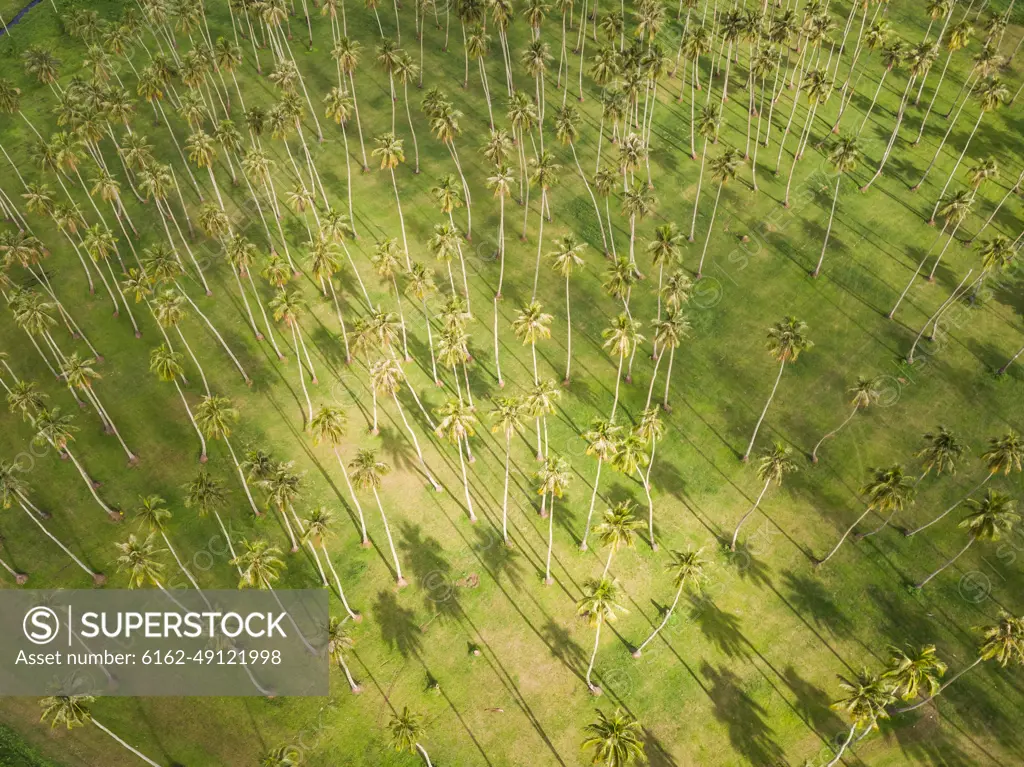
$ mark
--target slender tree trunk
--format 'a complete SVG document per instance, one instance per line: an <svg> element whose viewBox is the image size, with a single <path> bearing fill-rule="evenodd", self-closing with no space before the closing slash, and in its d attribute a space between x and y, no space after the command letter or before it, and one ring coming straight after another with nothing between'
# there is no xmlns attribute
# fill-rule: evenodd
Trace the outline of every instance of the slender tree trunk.
<svg viewBox="0 0 1024 767"><path fill-rule="evenodd" d="M967 544L956 554L922 581L916 585L916 589L921 589L936 576L950 566L963 554L970 548L977 539L972 535L969 539Z"/></svg>
<svg viewBox="0 0 1024 767"><path fill-rule="evenodd" d="M850 423L859 410L859 406L855 405L851 413L838 427L824 435L815 446L812 452L812 462L817 463L818 461L817 454L818 450L822 444L826 440L833 437L847 425Z"/></svg>
<svg viewBox="0 0 1024 767"><path fill-rule="evenodd" d="M403 588L408 584L402 574L400 562L397 554L387 518L378 494L375 487L373 493L377 503L388 541L396 573L396 582L399 588Z"/></svg>
<svg viewBox="0 0 1024 767"><path fill-rule="evenodd" d="M940 521L988 483L988 482L995 474L989 473L983 480L951 506L927 523L906 533L908 538L924 530Z"/></svg>
<svg viewBox="0 0 1024 767"><path fill-rule="evenodd" d="M775 383L760 417L757 422L756 426L749 444L743 457L744 462L748 460L759 430L762 423L777 390L785 365L785 359L780 364L779 371Z"/></svg>
<svg viewBox="0 0 1024 767"><path fill-rule="evenodd" d="M769 478L765 483L762 489L754 503L751 507L740 519L734 531L730 545L730 550L735 552L738 536L741 528L747 519L759 506L762 499L770 485L771 480Z"/></svg>
<svg viewBox="0 0 1024 767"><path fill-rule="evenodd" d="M603 618L598 615L595 631L595 639L591 656L586 675L586 683L592 694L600 694L600 688L595 685L591 682L591 677L596 658L599 642Z"/></svg>
<svg viewBox="0 0 1024 767"><path fill-rule="evenodd" d="M873 509L869 504L865 510L850 527L848 527L834 547L824 558L817 561L816 565L822 565L828 561L839 549L849 535L856 527Z"/></svg>

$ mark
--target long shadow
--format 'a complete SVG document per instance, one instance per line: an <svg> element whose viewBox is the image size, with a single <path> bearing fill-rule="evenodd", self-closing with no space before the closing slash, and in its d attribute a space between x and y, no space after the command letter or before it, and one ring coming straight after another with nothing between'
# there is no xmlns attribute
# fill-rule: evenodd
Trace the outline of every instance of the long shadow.
<svg viewBox="0 0 1024 767"><path fill-rule="evenodd" d="M774 740L775 732L767 722L768 711L742 690L742 680L727 668L716 669L706 662L699 669L710 685L709 695L714 705L713 713L716 719L726 727L732 747L751 765L785 764L784 751Z"/></svg>

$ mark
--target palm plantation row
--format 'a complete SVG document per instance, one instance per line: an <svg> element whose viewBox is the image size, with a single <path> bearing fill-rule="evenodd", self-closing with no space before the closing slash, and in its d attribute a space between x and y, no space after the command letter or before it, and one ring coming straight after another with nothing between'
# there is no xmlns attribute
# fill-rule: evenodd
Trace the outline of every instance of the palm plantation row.
<svg viewBox="0 0 1024 767"><path fill-rule="evenodd" d="M272 509L292 553L305 547L320 582L337 595L348 619L359 621L324 543L337 525L327 507L298 514L303 472L262 449L235 450L230 440L239 414L232 401L214 392L200 358L221 351L247 386L255 381L209 309L211 273L225 259L239 300L236 319L299 379L302 403L296 416L311 443L333 448L363 545L372 545L360 500L373 498L387 542L385 555L399 588L407 583L380 492L392 467L367 447L345 461L347 411L335 405L315 405L309 387L320 384L310 350L311 324L327 322L373 405L361 408L369 433L378 434L379 409L394 407L427 487L443 489L429 447L449 443L457 456L466 516L475 523L472 439L484 419L505 448L500 534L509 545L510 476L527 465L513 448L526 440L540 465L534 484L547 529L543 579L551 585L557 501L571 487L571 466L550 444L548 422L572 393L573 275L594 264L595 254L572 232L544 240L559 182L583 181L589 245L608 259L602 285L617 314L601 335L616 372L610 407L581 434L596 472L578 547L595 538L607 552L600 577L585 584L577 610L595 629L585 681L589 690L603 624L619 612L611 558L640 532L657 551L652 471L666 425L652 397L662 375L661 408L668 413L675 353L692 334L686 306L699 287L722 191L749 160L754 192L758 152L779 129L777 172L803 95L806 119L787 169L786 206L796 167L817 127L816 112L844 77L829 160L838 175L815 277L823 267L842 179L864 156L857 137L875 109L877 90L855 132L847 106L876 47L884 51L882 80L905 67L906 85L875 179L897 140L914 85L923 83L943 44L952 54L966 48L980 16L951 2L928 8L933 23L917 48L892 38L882 5L852 6L841 35L828 12L813 3L801 10L690 8L673 24L665 7L649 2L630 10L637 32L626 46L627 22L615 11L581 24L570 57L573 6L560 7L562 37L550 10L537 2L522 11L532 29L517 66L508 42L511 7L468 3L443 9L465 30L465 82L475 58L490 125L480 148L499 215L490 324L472 310L466 254L473 233L473 178L466 160L465 117L441 88L425 88L415 121L407 85L423 85L423 68L379 16L375 59L389 82L390 130L360 119L355 91L361 44L348 37L344 6L326 2L337 81L319 103L294 55L288 8L274 2L231 5L231 34L213 40L201 5L149 3L105 24L90 10L72 13L65 27L86 46L82 75L63 79L52 52L33 46L23 56L27 75L50 89L58 130L47 140L21 108L20 91L5 81L2 108L29 126L40 175L10 158L22 189L0 196L4 211L17 225L4 233L5 295L13 318L51 374L116 438L130 465L146 466L103 404L99 353L46 273L47 258L78 265L139 337L160 333L149 349L149 370L170 385L196 436L199 462L207 463L209 442L224 442L237 485L257 518ZM653 112L683 56L680 98L689 93L690 154L699 170L688 240L694 241L698 216L708 224L700 256L684 256L683 231L673 223L646 228L657 204L650 165L658 151ZM931 277L982 189L999 171L991 159L970 166L966 189L946 194L984 116L1010 99L998 77L1005 17L994 17L952 113L978 102L977 120L932 214L944 220ZM865 511L817 565L831 558L868 513L883 518L871 536L912 505L921 480L954 472L967 448L942 427L927 437L917 481L897 466L871 471ZM113 520L123 513L104 498L74 446L77 425L20 372L21 354L2 376L11 410L28 422L37 440L71 461L97 505ZM735 550L742 525L797 462L782 443L756 453L757 438L787 367L812 346L806 324L789 316L768 330L768 351L779 370L745 452L764 487L727 542ZM233 540L222 518L229 489L202 466L187 488L187 506L215 518L243 586L271 588L283 567L280 549L263 538ZM983 484L1021 470L1021 441L1012 431L990 442L982 483L965 497L968 543L942 570L976 541L996 539L1017 521L1012 498ZM199 583L176 553L163 499L152 493L139 498L137 516L145 531L117 544L132 585L163 586L165 550L193 588ZM423 243L410 236L403 213L403 164L422 170L415 124L424 120L451 159L431 189L441 220ZM369 230L384 228L354 217L352 157L366 170L373 159L392 188L398 227L365 245ZM522 239L537 238L521 255L534 292L510 313L504 312L507 200L523 206ZM981 276L961 284L929 321L936 336L944 310L1014 268L1015 239L1000 235L980 242ZM320 110L352 145L338 194L314 158ZM709 160L728 100L730 69L747 93L745 151L727 147ZM98 584L104 580L49 532L16 463L2 465L4 505L15 504ZM514 337L531 350L521 392L475 404L473 390L504 386L501 339ZM602 91L596 157L586 157L576 147L586 116L566 98L575 81L584 99L584 75ZM644 512L623 500L595 518L604 463L642 490ZM703 566L699 551L669 552L676 597L660 625L664 626L685 588L699 589ZM631 382L640 350L654 360L644 408L633 415L620 406L620 384ZM270 106L246 106L238 79L252 66L266 70L274 89ZM823 443L879 398L876 380L858 380L848 418L807 452L816 464ZM554 335L565 338L563 388L542 375L537 357ZM564 332L539 299L542 268L564 283ZM422 39L451 26L435 7L416 4L413 24L422 62ZM150 103L160 144L175 146L177 159L161 164L134 113ZM395 713L395 744L428 757L418 742L414 716ZM632 725L620 713L598 720L598 737L630 739ZM493 33L506 81L492 94L486 67ZM640 320L651 301L634 302L634 289L656 273L653 316ZM138 247L140 218L151 201L162 223ZM445 403L432 409L417 394L428 381L444 389ZM386 287L384 300L373 301L361 275L371 269ZM554 47L559 49L554 114L546 116ZM891 700L872 717L858 713L843 750L858 729L870 730ZM704 173L715 184L712 207L699 216ZM189 340L196 321L213 335L215 348ZM428 253L443 263L444 280L417 258ZM681 29L676 62L660 45ZM338 621L335 658L343 665L344 622ZM870 682L893 700L900 685ZM195 246L200 242L218 255L213 266ZM1007 192L973 236L992 224ZM960 503L908 534L937 523ZM396 122L403 101L408 131ZM308 278L319 303L306 299ZM598 52L584 58L589 36ZM240 112L247 137L234 123Z"/></svg>

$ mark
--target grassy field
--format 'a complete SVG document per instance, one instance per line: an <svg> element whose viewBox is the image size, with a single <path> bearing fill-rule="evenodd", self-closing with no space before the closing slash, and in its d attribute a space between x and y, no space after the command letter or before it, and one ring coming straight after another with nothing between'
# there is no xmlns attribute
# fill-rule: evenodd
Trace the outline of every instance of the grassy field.
<svg viewBox="0 0 1024 767"><path fill-rule="evenodd" d="M978 259L974 249L952 245L933 284L919 282L893 322L886 314L937 232L924 223L976 117L968 108L924 187L910 193L949 124L941 118L966 75L977 42L954 59L921 145L900 140L882 178L862 196L892 127L905 75L888 76L865 132L865 158L843 183L822 276L808 278L820 251L836 181L823 153L813 148L834 120L837 97L821 108L809 150L795 172L792 207L781 207L794 139L790 137L779 178L772 174L792 91L778 101L770 147L759 152L758 194L751 191L749 163L724 190L703 279L689 307L692 335L676 354L671 411L652 475L660 553L645 546L618 554L613 568L629 611L603 637L595 677L606 695L595 701L582 682L593 637L574 611L583 581L601 573L603 553L577 551L595 472L578 433L610 408L616 365L601 348L600 333L620 309L599 287L606 267L589 197L549 125L562 96L549 76L546 144L562 165L543 248L571 230L588 243L587 267L573 282L573 380L550 423L550 449L572 461L573 483L557 507L552 587L541 585L548 524L537 516L531 429L515 445L512 496L514 549L499 544L503 443L483 427L475 438L471 483L480 524L467 523L457 454L430 434L407 392L402 399L446 493L428 492L394 405L382 403L380 437L365 435L370 397L364 359L346 368L333 308L305 285L312 312L303 321L320 378L313 404L342 403L352 416L345 456L376 445L398 470L385 479L383 494L411 588L395 590L380 522L366 507L376 548L363 550L333 455L304 435L295 359L283 365L248 333L234 283L212 242L195 243L216 296L198 298L256 382L249 391L214 340L192 318L185 324L216 391L232 397L241 414L235 445L264 447L306 472L302 509L324 504L336 511L337 534L330 548L352 604L368 618L355 629L354 671L366 693L354 698L338 673L332 699L103 699L93 713L132 744L167 765L255 765L270 746L297 744L310 765L412 765L416 758L391 752L384 729L391 704L425 713L430 754L438 765L576 765L586 763L578 744L595 708L624 707L641 720L652 765L824 765L847 724L827 706L837 694L836 675L882 666L889 645L934 643L954 672L975 658L977 633L1003 609L1021 612L1020 536L970 552L918 594L905 588L957 551L966 539L951 520L909 540L892 530L847 546L820 571L810 566L860 513L870 468L900 463L913 475L922 434L944 423L972 447L956 477L923 480L918 501L900 523L923 523L980 481L986 439L1022 425L1023 368L998 379L992 374L1021 344L1024 294L1011 282L982 304L954 307L946 334L923 346L916 366L901 363L919 329ZM180 551L218 551L215 525L183 507L183 486L196 473L196 439L173 390L148 373L148 352L161 337L142 306L134 306L144 337L135 341L126 316L114 319L102 286L90 297L79 265L50 222L30 219L53 253L46 266L59 294L105 358L98 391L142 463L133 469L90 411L77 414L79 452L107 500L130 513L141 493L160 493L174 512L171 534ZM1024 761L1021 672L985 665L960 679L936 704L889 721L849 753L849 765L1005 765ZM473 239L466 250L473 312L471 381L480 412L498 392L491 341L498 206L484 186L487 114L474 64L464 91L461 34L453 20L450 51L440 52L443 31L427 24L424 82L443 89L465 115L457 145L473 194ZM119 588L113 547L136 523L109 524L70 466L31 444L30 426L4 413L0 457L30 456L34 499L54 514L51 529ZM688 230L698 171L688 157L689 103L675 103L681 81L671 77L660 86L650 160L657 212L638 224L638 254L647 279L634 290L633 313L646 322L656 313L646 244L656 225L672 220ZM739 461L777 372L764 347L766 329L786 314L805 320L815 346L786 372L757 444L779 440L795 447L801 470L767 496L734 556L720 546L761 488L751 469ZM429 134L416 89L409 88L423 172L413 175L411 139L400 101L396 127L407 148L398 180L413 260L432 261L425 242L441 216L429 193L438 176L455 170L447 150ZM510 202L500 357L508 395L531 384L530 354L506 328L532 291L538 208L532 195L527 243L519 242L522 208ZM23 76L17 56L30 42L50 45L64 62L62 81L74 74L84 46L63 35L48 3L35 9L0 48L3 73L22 87L24 112L42 129L55 130L52 93ZM0 698L0 718L36 750L67 766L136 763L93 727L68 733L39 725L36 700ZM969 240L1021 171L1024 121L1017 104L985 118L961 169L990 154L1000 161L1000 180L985 186L959 236ZM0 556L30 575L30 585L88 588L91 582L13 509L0 518ZM393 302L367 261L377 236L400 236L390 177L376 172L354 176L358 241L349 244L375 301ZM672 597L664 551L702 545L713 564L708 599L685 605L639 661L629 657ZM387 77L372 62L378 31L371 13L349 7L349 34L364 44L356 81L367 147L390 123ZM315 18L313 51L304 51L299 19L292 45L315 105L335 80L328 23ZM542 377L561 379L565 361L564 284L545 268L538 297L555 317L552 338L538 346ZM263 536L288 547L272 516L253 520L222 445L212 445L209 467L232 489L231 525L242 536ZM63 411L75 409L5 312L0 343L21 375L40 381ZM848 413L847 391L858 375L883 376L885 397L824 446L817 466L801 457ZM425 327L412 301L404 301L415 363L406 370L425 406L438 407L447 395L431 386ZM312 148L332 201L344 208L345 176L340 130L319 116L327 141ZM745 64L735 68L720 142L742 148L746 126ZM578 154L589 174L594 168L599 116L597 89L587 76ZM3 116L0 141L31 178L30 132L20 118ZM634 420L644 404L653 362L638 352L632 385L623 384L624 415ZM875 55L867 64L844 125L856 128L883 70ZM896 33L916 43L928 22L921 2L888 11ZM260 224L243 213L244 193L217 170L237 223L261 243ZM705 176L696 243L684 248L683 266L695 269L715 189ZM639 483L605 469L602 497L644 501ZM283 586L316 587L319 576L303 553L289 558ZM125 194L145 247L163 240L157 217ZM252 73L249 49L242 84L247 105L272 103L272 85ZM216 553L197 574L203 587L233 585L234 569ZM152 135L160 159L177 161L176 150L140 103L137 126ZM1012 196L993 223L1013 239L1020 233L1020 200ZM503 113L503 66L495 43L487 68L498 114ZM530 30L518 17L509 34L514 58L526 46ZM903 135L915 135L934 82L906 119ZM231 33L223 2L209 8L214 35ZM359 313L355 279L341 274L346 312ZM307 233L300 218L284 222L296 256ZM414 52L411 6L402 10L402 44ZM615 212L616 246L626 248L629 222ZM90 2L106 19L118 16L119 1ZM542 30L557 55L558 20L551 16ZM1018 497L1022 486L1018 475L993 482ZM17 200L17 180L4 171L0 185ZM1013 92L1022 78L1016 62L1004 75ZM1012 50L1022 31L1011 26L1002 47ZM850 6L832 3L840 31ZM674 52L679 24L661 32ZM394 31L393 13L380 7L386 34ZM801 99L793 125L802 126L806 105ZM349 129L355 169L359 141ZM283 162L280 142L265 141ZM179 139L188 128L172 117Z"/></svg>

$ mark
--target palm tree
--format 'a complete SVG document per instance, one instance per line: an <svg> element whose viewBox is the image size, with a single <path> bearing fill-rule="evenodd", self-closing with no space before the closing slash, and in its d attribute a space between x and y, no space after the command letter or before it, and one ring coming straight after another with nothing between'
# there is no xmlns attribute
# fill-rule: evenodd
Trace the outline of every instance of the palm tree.
<svg viewBox="0 0 1024 767"><path fill-rule="evenodd" d="M874 511L880 514L889 512L890 516L909 507L914 501L916 490L915 485L904 474L901 466L894 465L887 469L872 469L873 478L859 491L869 499L864 511L844 533L834 547L823 559L815 560L816 567L825 563L835 554L855 527L870 513Z"/></svg>
<svg viewBox="0 0 1024 767"><path fill-rule="evenodd" d="M633 658L640 658L644 648L657 636L667 623L674 611L684 590L688 590L693 594L699 596L708 580L706 571L710 563L703 557L703 548L695 550L691 549L684 551L670 551L670 558L665 568L670 574L676 587L676 593L660 624L654 630L632 653Z"/></svg>
<svg viewBox="0 0 1024 767"><path fill-rule="evenodd" d="M702 275L702 270L716 215L722 191L726 183L735 176L742 157L737 150L731 147L727 147L722 155L713 159L710 164L712 179L718 182L718 187L712 212L709 222L707 234L701 257L696 272L696 279L700 279Z"/></svg>
<svg viewBox="0 0 1024 767"><path fill-rule="evenodd" d="M314 547L318 546L331 572L338 595L349 618L358 623L362 620L361 614L353 610L348 602L338 574L334 566L326 546L326 541L333 532L330 527L333 517L327 508L322 506L313 510L304 522L296 519L300 529L305 528L302 534L302 539L309 547L319 568L320 561ZM321 568L321 575L326 585L326 578Z"/></svg>
<svg viewBox="0 0 1024 767"><path fill-rule="evenodd" d="M312 383L317 384L317 378L303 340L299 319L305 307L305 303L298 291L294 290L290 292L286 288L281 288L269 303L274 319L285 324L291 332L295 357L299 364L298 366L301 387L307 404L307 423L313 419L313 406L306 386L303 359L303 353L309 366Z"/></svg>
<svg viewBox="0 0 1024 767"><path fill-rule="evenodd" d="M999 620L994 624L981 629L982 641L978 649L978 657L970 664L947 680L934 694L908 707L897 709L895 713L901 713L917 709L932 701L938 695L964 674L987 660L996 660L1003 669L1012 662L1019 664L1024 663L1024 618L1019 618L1000 610Z"/></svg>
<svg viewBox="0 0 1024 767"><path fill-rule="evenodd" d="M963 548L936 570L914 587L920 589L937 575L951 565L978 540L996 541L1003 535L1010 533L1015 523L1020 520L1020 516L1015 510L1016 502L1007 495L989 488L981 500L968 499L967 504L971 511L961 522L959 527L967 529L969 538L967 543Z"/></svg>
<svg viewBox="0 0 1024 767"><path fill-rule="evenodd" d="M688 237L688 242L694 242L696 221L702 183L707 156L707 149L709 141L717 141L721 117L721 107L717 104L706 104L702 109L696 126L697 132L703 139L701 162L695 196L691 227Z"/></svg>
<svg viewBox="0 0 1024 767"><path fill-rule="evenodd" d="M551 217L548 195L550 189L558 182L560 166L554 160L554 156L548 152L542 152L535 158L530 160L530 166L532 170L530 177L530 183L539 186L541 191L541 197L539 209L538 242L533 290L531 300L536 300L537 285L539 279L541 255L543 250L543 234L545 213L549 221ZM524 226L521 239L525 241L529 206L524 204Z"/></svg>
<svg viewBox="0 0 1024 767"><path fill-rule="evenodd" d="M494 197L499 199L498 255L499 261L499 280L495 295L496 300L502 298L502 291L505 262L505 202L511 193L511 188L514 178L508 166L502 164L496 167L493 175L488 177L486 181L487 187L494 189Z"/></svg>
<svg viewBox="0 0 1024 767"><path fill-rule="evenodd" d="M751 439L743 456L742 460L748 460L762 422L774 397L784 369L787 363L796 362L802 352L808 350L813 347L813 342L806 338L807 326L804 322L792 316L787 316L768 330L766 347L770 356L779 364L779 371L773 388L763 411L756 425Z"/></svg>
<svg viewBox="0 0 1024 767"><path fill-rule="evenodd" d="M574 234L570 233L555 241L555 250L548 255L552 260L552 267L565 281L565 289L567 320L566 371L563 380L563 386L569 385L572 356L572 324L570 300L570 278L575 270L583 267L585 262L582 256L587 244L578 242Z"/></svg>
<svg viewBox="0 0 1024 767"><path fill-rule="evenodd" d="M585 679L588 688L593 695L597 696L601 694L601 688L591 682L591 677L599 643L601 630L604 623L616 620L619 612L628 612L618 602L618 589L613 580L606 576L598 580L592 579L585 581L583 588L583 596L577 603L577 615L585 619L595 631L595 640Z"/></svg>
<svg viewBox="0 0 1024 767"><path fill-rule="evenodd" d="M913 700L922 694L932 697L937 694L941 686L940 680L947 670L947 666L938 656L934 645L928 644L916 648L912 646L905 648L891 646L889 650L890 654L887 664L887 669L882 676L890 680L894 686L893 692L895 696L905 701Z"/></svg>
<svg viewBox="0 0 1024 767"><path fill-rule="evenodd" d="M618 451L619 437L622 427L616 426L610 421L600 418L596 418L592 421L590 430L583 433L582 437L587 443L586 454L597 458L597 469L583 537L580 544L580 551L587 551L587 541L590 531L590 525L598 492L602 465L606 462L613 461Z"/></svg>
<svg viewBox="0 0 1024 767"><path fill-rule="evenodd" d="M635 267L635 246L636 220L643 219L652 212L657 201L651 191L649 182L637 181L624 189L622 203L622 212L628 218L630 234L629 243L629 264Z"/></svg>
<svg viewBox="0 0 1024 767"><path fill-rule="evenodd" d="M553 547L553 539L555 498L561 498L571 481L570 466L567 460L559 456L551 456L545 460L544 464L537 474L538 485L537 494L542 496L541 517L548 516L548 541L545 570L544 585L551 585L555 582L551 575L551 559ZM544 510L548 494L552 495L550 511Z"/></svg>
<svg viewBox="0 0 1024 767"><path fill-rule="evenodd" d="M674 223L670 222L655 228L654 236L648 243L647 250L651 257L652 264L658 268L658 282L656 295L658 312L657 319L661 319L663 280L665 265L676 266L681 256L681 248L682 236L677 227ZM654 352L657 357L657 345Z"/></svg>
<svg viewBox="0 0 1024 767"><path fill-rule="evenodd" d="M878 402L881 395L877 379L858 376L856 385L849 390L851 397L850 403L853 407L851 413L841 424L821 438L812 451L811 457L813 464L818 462L818 450L824 441L835 436L840 431L862 410Z"/></svg>
<svg viewBox="0 0 1024 767"><path fill-rule="evenodd" d="M934 470L937 475L948 474L952 476L956 474L958 463L968 448L949 430L941 424L937 431L927 433L922 437L925 441L925 446L913 455L922 459L922 478Z"/></svg>
<svg viewBox="0 0 1024 767"><path fill-rule="evenodd" d="M167 524L173 514L166 507L166 501L158 495L152 494L139 497L139 507L136 511L137 518L140 524L148 529L150 535L159 535L178 566L189 582L200 594L205 601L207 601L193 575L184 564L174 548L167 533Z"/></svg>
<svg viewBox="0 0 1024 767"><path fill-rule="evenodd" d="M492 433L503 433L505 440L504 480L502 500L502 537L506 547L511 545L508 533L508 495L510 468L511 441L513 436L522 429L523 424L524 404L521 398L515 397L506 397L494 399L494 408L490 411L490 415L493 420Z"/></svg>
<svg viewBox="0 0 1024 767"><path fill-rule="evenodd" d="M579 161L575 146L579 133L580 114L577 108L571 105L563 104L556 112L554 121L556 137L562 144L570 147L579 175L591 199L602 238L604 252L608 253L608 244L596 197Z"/></svg>
<svg viewBox="0 0 1024 767"><path fill-rule="evenodd" d="M329 444L341 469L347 488L358 513L361 536L361 544L364 548L371 545L367 535L363 512L358 497L355 493L345 463L341 457L339 447L344 437L347 427L347 417L343 409L332 405L320 407L310 421L309 427L314 447L325 441Z"/></svg>
<svg viewBox="0 0 1024 767"><path fill-rule="evenodd" d="M948 232L948 239L936 259L928 277L928 281L933 281L938 265L949 246L953 242L956 233L962 223L968 218L975 196L968 190L960 190L947 198L940 211L944 221L943 226L935 242ZM924 266L934 246L934 241L922 258L910 280L886 317L892 319L900 305L910 290ZM953 230L948 230L951 224Z"/></svg>
<svg viewBox="0 0 1024 767"><path fill-rule="evenodd" d="M540 302L533 300L521 309L512 323L511 327L516 337L520 339L524 345L529 344L531 348L533 367L533 381L535 386L539 384L539 375L537 366L536 345L538 341L550 338L550 325L553 319L553 315L543 312Z"/></svg>
<svg viewBox="0 0 1024 767"><path fill-rule="evenodd" d="M597 709L597 720L585 727L586 737L582 744L582 749L591 749L594 753L593 763L609 767L629 767L630 765L646 763L642 726L634 717L620 709L616 709L611 718Z"/></svg>
<svg viewBox="0 0 1024 767"><path fill-rule="evenodd" d="M201 442L200 462L204 463L208 460L205 438L197 423L179 382L179 379L184 380L184 369L182 364L183 354L171 351L166 344L162 344L150 351L150 371L154 373L160 381L173 382L182 401L189 418Z"/></svg>
<svg viewBox="0 0 1024 767"><path fill-rule="evenodd" d="M371 491L376 501L390 547L396 575L396 581L399 588L405 587L407 583L402 574L401 567L394 544L387 518L382 505L378 492L382 482L382 477L391 472L391 466L385 462L377 459L376 451L369 448L358 450L355 457L349 464L349 468L353 470L352 478L356 486L363 491Z"/></svg>
<svg viewBox="0 0 1024 767"><path fill-rule="evenodd" d="M395 238L385 238L377 241L371 261L379 277L390 282L394 290L402 332L403 350L405 361L411 361L411 357L408 351L406 324L401 299L401 293L397 281L397 274L402 270L397 255L397 244ZM411 263L408 269L411 270Z"/></svg>
<svg viewBox="0 0 1024 767"><path fill-rule="evenodd" d="M668 402L675 351L689 334L691 326L686 316L681 312L677 306L670 306L662 318L652 320L655 365L645 405L645 409L650 407L654 386L656 382L661 361L664 355L665 349L668 349L669 357L662 408L667 412L671 410ZM683 274L681 278L688 283L690 279ZM659 296L665 294L664 290L659 292Z"/></svg>
<svg viewBox="0 0 1024 767"><path fill-rule="evenodd" d="M232 424L238 420L238 412L232 405L230 399L223 397L206 395L201 401L196 410L196 419L199 426L208 439L218 440L223 439L238 473L251 508L256 516L262 516L251 494L246 478L229 439L232 429Z"/></svg>
<svg viewBox="0 0 1024 767"><path fill-rule="evenodd" d="M152 767L161 767L159 763L151 759L133 747L92 716L89 706L96 699L92 696L84 695L61 695L44 697L39 702L42 709L41 720L50 722L51 728L62 725L69 730L91 723L112 738L121 746Z"/></svg>
<svg viewBox="0 0 1024 767"><path fill-rule="evenodd" d="M394 190L402 235L403 249L407 269L411 268L411 262L401 202L395 174L395 170L401 163L405 162L405 158L402 139L397 138L394 132L388 132L380 135L375 139L377 146L371 153L373 157L381 159L380 170L389 170Z"/></svg>
<svg viewBox="0 0 1024 767"><path fill-rule="evenodd" d="M270 545L264 540L260 539L253 541L242 539L242 545L243 553L231 562L240 569L240 578L238 589L248 588L273 591L273 584L280 578L280 572L284 567L284 563L280 556L280 550Z"/></svg>
<svg viewBox="0 0 1024 767"><path fill-rule="evenodd" d="M1013 472L1021 472L1024 459L1024 443L1018 435L1011 431L1000 437L994 437L989 439L989 449L981 456L986 465L988 471L983 480L955 503L929 522L905 533L908 537L912 536L938 522L946 516L988 483L991 479L1001 473L1005 476L1009 476ZM956 448L955 444L952 449Z"/></svg>
<svg viewBox="0 0 1024 767"><path fill-rule="evenodd" d="M614 422L619 396L623 364L626 358L632 355L635 348L644 341L644 337L639 331L641 326L639 322L626 313L620 313L611 325L602 332L603 346L611 353L618 357L618 362L613 403L609 418L609 422Z"/></svg>
<svg viewBox="0 0 1024 767"><path fill-rule="evenodd" d="M419 741L423 739L425 733L421 715L410 712L407 706L399 713L393 711L388 727L391 735L392 745L397 752L407 752L413 754L418 753L422 756L428 767L432 767L428 753Z"/></svg>
<svg viewBox="0 0 1024 767"><path fill-rule="evenodd" d="M602 546L608 550L608 557L601 577L606 577L610 568L613 557L619 548L635 548L634 537L637 531L643 527L642 520L637 519L634 513L634 505L632 501L627 500L615 504L604 512L602 520L594 529L594 533Z"/></svg>
<svg viewBox="0 0 1024 767"><path fill-rule="evenodd" d="M250 479L255 479L258 485L266 492L268 504L276 507L282 519L291 544L291 553L297 553L300 547L289 518L289 510L300 526L297 515L294 510L294 503L300 495L302 476L294 471L294 463L289 461L272 462L266 470L257 475L252 465L250 469Z"/></svg>
<svg viewBox="0 0 1024 767"><path fill-rule="evenodd" d="M771 484L781 485L785 474L797 471L797 466L790 458L792 450L781 443L777 442L770 448L762 450L756 469L756 475L759 481L763 482L763 486L753 505L740 519L734 531L730 544L730 550L735 551L739 532L746 519L758 508L761 501Z"/></svg>
<svg viewBox="0 0 1024 767"><path fill-rule="evenodd" d="M997 78L989 78L976 90L976 95L979 105L978 117L948 178L946 183L940 193L929 220L930 225L934 223L936 215L943 201L944 196L958 169L985 115L994 111L1008 100L1009 92L1005 85Z"/></svg>
<svg viewBox="0 0 1024 767"><path fill-rule="evenodd" d="M346 633L344 621L335 616L331 616L328 623L328 640L327 651L328 657L342 669L354 695L362 692L362 688L354 679L345 660L345 655L354 645L354 640Z"/></svg>
<svg viewBox="0 0 1024 767"><path fill-rule="evenodd" d="M860 155L860 145L856 136L840 136L835 142L829 154L828 159L837 173L836 185L828 224L819 260L811 275L816 278L819 276L827 247L839 194L840 185L844 174L852 171L856 168Z"/></svg>
<svg viewBox="0 0 1024 767"><path fill-rule="evenodd" d="M890 680L882 676L871 674L864 668L851 679L839 676L839 685L844 695L829 707L842 713L852 722L847 736L836 755L826 767L834 767L842 758L843 754L858 730L870 731L878 728L878 720L890 718L886 708L894 701L895 697Z"/></svg>
<svg viewBox="0 0 1024 767"><path fill-rule="evenodd" d="M220 481L214 478L204 469L200 469L196 477L186 485L186 495L184 501L186 508L196 508L200 518L212 512L218 523L232 560L236 560L237 556L229 533L218 511L218 507L223 506L226 501L227 494Z"/></svg>
<svg viewBox="0 0 1024 767"><path fill-rule="evenodd" d="M470 523L477 523L477 518L474 512L463 451L463 441L469 452L469 437L474 436L476 419L472 412L473 408L459 399L450 399L445 405L433 411L441 418L434 432L438 437L446 439L457 447Z"/></svg>
<svg viewBox="0 0 1024 767"><path fill-rule="evenodd" d="M50 515L34 505L27 495L29 488L28 484L18 475L29 470L20 462L12 462L0 461L0 506L7 510L16 502L33 522L53 542L81 569L91 577L95 585L103 585L106 581L106 576L93 570L86 565L43 525L41 520L49 519ZM20 574L14 573L17 581Z"/></svg>
<svg viewBox="0 0 1024 767"><path fill-rule="evenodd" d="M120 521L124 515L106 504L97 493L98 484L91 479L69 446L74 440L74 432L78 430L72 423L71 415L61 415L59 406L49 409L42 407L34 418L33 424L36 431L34 440L36 444L43 445L49 444L60 456L69 458L75 466L95 501L112 521Z"/></svg>

